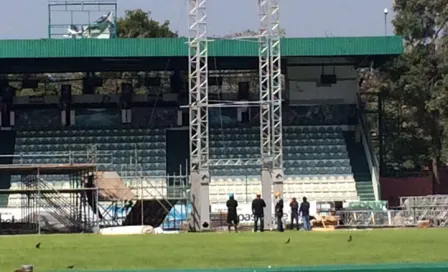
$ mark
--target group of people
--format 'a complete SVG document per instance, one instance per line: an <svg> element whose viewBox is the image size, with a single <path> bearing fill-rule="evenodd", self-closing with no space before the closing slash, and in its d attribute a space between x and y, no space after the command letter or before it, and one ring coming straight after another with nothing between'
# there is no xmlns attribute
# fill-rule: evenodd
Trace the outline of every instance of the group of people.
<svg viewBox="0 0 448 272"><path fill-rule="evenodd" d="M311 230L309 208L310 210L310 205L306 197L303 197L301 205L294 197L290 203L291 215L291 223L290 228L293 229L295 225L298 231L299 229L299 216L301 216L303 225L303 229L307 231ZM254 220L254 232L258 231L263 232L264 230L264 210L266 207L265 201L261 198L261 194L257 194L255 199L252 202L252 212ZM226 204L227 208L227 221L229 233L233 225L236 232L238 232L239 217L237 211L238 203L233 194L230 194ZM279 192L275 192L275 217L278 231L283 233L284 229L283 223L284 207L284 202Z"/></svg>

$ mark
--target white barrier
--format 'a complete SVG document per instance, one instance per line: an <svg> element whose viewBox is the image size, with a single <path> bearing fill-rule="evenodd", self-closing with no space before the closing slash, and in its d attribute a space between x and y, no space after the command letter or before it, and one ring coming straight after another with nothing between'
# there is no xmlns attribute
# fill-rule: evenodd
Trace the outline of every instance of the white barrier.
<svg viewBox="0 0 448 272"><path fill-rule="evenodd" d="M99 233L102 235L125 235L146 234L153 234L155 229L151 226L146 226L142 225L144 226L131 226L111 227L101 229Z"/></svg>
<svg viewBox="0 0 448 272"><path fill-rule="evenodd" d="M113 227L105 228L101 229L99 233L102 235L131 235L152 234L177 234L180 232L176 231L168 231L170 232L165 231L161 228L160 227L154 228L152 226L146 225L148 226L127 226Z"/></svg>

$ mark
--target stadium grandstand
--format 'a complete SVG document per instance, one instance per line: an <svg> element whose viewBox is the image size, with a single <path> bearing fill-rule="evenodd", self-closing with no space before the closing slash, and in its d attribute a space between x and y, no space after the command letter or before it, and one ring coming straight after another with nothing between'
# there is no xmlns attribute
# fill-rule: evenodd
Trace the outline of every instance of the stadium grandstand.
<svg viewBox="0 0 448 272"><path fill-rule="evenodd" d="M370 133L365 123L358 91L359 83L357 68L380 64L403 52L400 37L279 38L277 55L263 56L263 38L233 40L217 39L207 42L205 32L189 38L129 39L114 39L113 5L98 21L79 27L70 22L65 34L55 32L42 40L0 40L1 137L0 155L2 229L12 222L13 228L31 231L89 231L106 226L139 225L177 229L190 220L189 228L196 230L209 229L225 207L228 194L233 193L240 203L242 214L250 213L249 203L257 192L261 192L271 208L272 188L282 192L284 199L306 196L315 205L352 205L380 203L378 165L370 140ZM272 227L272 220L267 219L267 227ZM35 89L45 89L43 93L35 93ZM67 39L52 39L59 35ZM276 68L268 63L281 64Z"/></svg>

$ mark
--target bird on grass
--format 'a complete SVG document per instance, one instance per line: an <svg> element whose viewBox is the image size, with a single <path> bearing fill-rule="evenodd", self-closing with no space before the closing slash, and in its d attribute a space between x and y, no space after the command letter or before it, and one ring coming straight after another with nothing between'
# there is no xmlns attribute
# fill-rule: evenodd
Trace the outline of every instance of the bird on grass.
<svg viewBox="0 0 448 272"><path fill-rule="evenodd" d="M350 243L352 240L352 236L350 235L347 241L348 242Z"/></svg>
<svg viewBox="0 0 448 272"><path fill-rule="evenodd" d="M288 239L285 243L285 244L289 244L290 242L290 238L288 238Z"/></svg>
<svg viewBox="0 0 448 272"><path fill-rule="evenodd" d="M38 242L35 246L36 249L39 249L41 245L40 241L39 244Z"/></svg>
<svg viewBox="0 0 448 272"><path fill-rule="evenodd" d="M67 266L67 269L73 269L74 267L74 265L71 265Z"/></svg>

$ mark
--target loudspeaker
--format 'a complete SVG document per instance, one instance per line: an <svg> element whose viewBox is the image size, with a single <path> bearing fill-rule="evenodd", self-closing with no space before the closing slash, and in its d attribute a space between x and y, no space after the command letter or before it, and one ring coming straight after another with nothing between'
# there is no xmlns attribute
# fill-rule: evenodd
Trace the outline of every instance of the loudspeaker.
<svg viewBox="0 0 448 272"><path fill-rule="evenodd" d="M90 74L83 78L83 94L95 94L95 91L97 87L101 87L103 84L103 79L95 74Z"/></svg>
<svg viewBox="0 0 448 272"><path fill-rule="evenodd" d="M213 77L208 77L208 80L209 86L222 86L223 82L223 78L222 77L212 76Z"/></svg>
<svg viewBox="0 0 448 272"><path fill-rule="evenodd" d="M72 86L69 84L62 84L60 90L60 98L61 102L68 104L70 104L72 99Z"/></svg>
<svg viewBox="0 0 448 272"><path fill-rule="evenodd" d="M121 85L122 93L122 97L126 102L130 102L132 101L133 93L133 87L131 83L122 83Z"/></svg>
<svg viewBox="0 0 448 272"><path fill-rule="evenodd" d="M4 88L9 86L9 79L7 78L0 77L0 96L2 93Z"/></svg>
<svg viewBox="0 0 448 272"><path fill-rule="evenodd" d="M91 78L84 78L83 81L83 94L95 94L95 88L92 82Z"/></svg>
<svg viewBox="0 0 448 272"><path fill-rule="evenodd" d="M170 78L170 82L171 92L174 93L179 93L181 92L182 84L182 79L179 71L174 71Z"/></svg>
<svg viewBox="0 0 448 272"><path fill-rule="evenodd" d="M95 87L101 87L103 84L103 80L102 78L95 75L91 78L91 85L93 85Z"/></svg>
<svg viewBox="0 0 448 272"><path fill-rule="evenodd" d="M133 87L131 83L122 83L121 86L121 91L122 89L121 96L121 104L123 109L128 109L130 106L132 102L133 98Z"/></svg>
<svg viewBox="0 0 448 272"><path fill-rule="evenodd" d="M188 126L190 123L189 115L189 111L187 110L183 111L182 112L182 126Z"/></svg>
<svg viewBox="0 0 448 272"><path fill-rule="evenodd" d="M320 80L320 84L324 85L335 84L337 83L337 79L336 75L332 74L334 75L321 75Z"/></svg>
<svg viewBox="0 0 448 272"><path fill-rule="evenodd" d="M145 78L144 83L145 81L145 86L150 87L160 87L161 85L161 78L159 77L148 77L150 78Z"/></svg>
<svg viewBox="0 0 448 272"><path fill-rule="evenodd" d="M26 79L22 80L22 88L25 89L33 89L38 88L38 80L32 79Z"/></svg>
<svg viewBox="0 0 448 272"><path fill-rule="evenodd" d="M249 86L250 86L249 82L239 82L239 86L238 97L239 100L249 100Z"/></svg>
<svg viewBox="0 0 448 272"><path fill-rule="evenodd" d="M0 88L0 95L2 98L2 102L7 105L11 106L13 104L13 100L15 96L15 90L13 87L9 86L5 86L2 88Z"/></svg>

